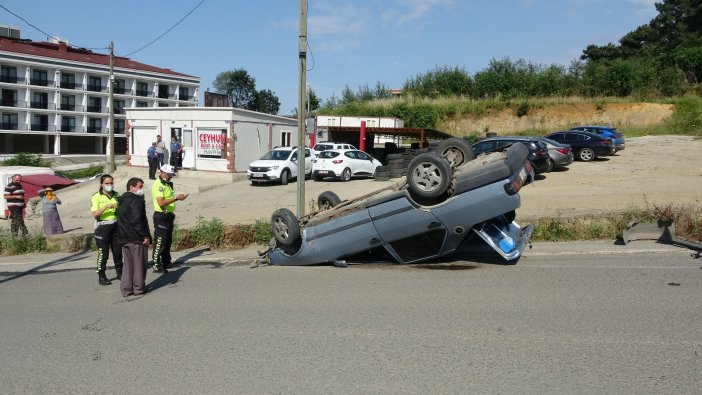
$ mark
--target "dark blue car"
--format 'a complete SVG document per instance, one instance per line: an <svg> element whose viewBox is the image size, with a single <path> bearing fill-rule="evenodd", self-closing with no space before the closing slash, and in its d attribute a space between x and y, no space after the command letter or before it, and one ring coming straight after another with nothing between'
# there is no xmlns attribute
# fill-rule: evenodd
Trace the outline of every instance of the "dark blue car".
<svg viewBox="0 0 702 395"><path fill-rule="evenodd" d="M575 130L588 132L597 134L602 136L610 138L614 141L615 151L620 151L625 149L625 138L623 134L613 127L599 126L578 126L570 129L571 130Z"/></svg>
<svg viewBox="0 0 702 395"><path fill-rule="evenodd" d="M572 130L551 133L545 137L566 144L570 145L574 153L575 158L582 161L591 161L598 157L612 155L615 151L614 145L612 139L594 133Z"/></svg>

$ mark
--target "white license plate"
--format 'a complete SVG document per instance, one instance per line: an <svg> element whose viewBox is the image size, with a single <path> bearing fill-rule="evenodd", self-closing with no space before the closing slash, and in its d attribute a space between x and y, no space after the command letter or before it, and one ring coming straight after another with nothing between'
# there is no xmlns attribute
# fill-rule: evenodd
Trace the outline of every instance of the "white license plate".
<svg viewBox="0 0 702 395"><path fill-rule="evenodd" d="M266 176L263 174L252 174L252 178L263 178Z"/></svg>
<svg viewBox="0 0 702 395"><path fill-rule="evenodd" d="M325 175L328 174L328 171L324 170L319 170L321 171L316 172L321 175Z"/></svg>

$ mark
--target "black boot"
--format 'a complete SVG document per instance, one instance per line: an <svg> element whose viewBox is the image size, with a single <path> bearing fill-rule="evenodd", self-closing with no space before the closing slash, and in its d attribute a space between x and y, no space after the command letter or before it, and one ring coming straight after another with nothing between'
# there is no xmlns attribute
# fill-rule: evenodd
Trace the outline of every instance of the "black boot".
<svg viewBox="0 0 702 395"><path fill-rule="evenodd" d="M99 272L98 275L99 280L99 284L104 286L112 284L111 283L111 282L106 276L104 272Z"/></svg>
<svg viewBox="0 0 702 395"><path fill-rule="evenodd" d="M116 280L121 280L122 273L122 269L120 268L121 269L116 269Z"/></svg>

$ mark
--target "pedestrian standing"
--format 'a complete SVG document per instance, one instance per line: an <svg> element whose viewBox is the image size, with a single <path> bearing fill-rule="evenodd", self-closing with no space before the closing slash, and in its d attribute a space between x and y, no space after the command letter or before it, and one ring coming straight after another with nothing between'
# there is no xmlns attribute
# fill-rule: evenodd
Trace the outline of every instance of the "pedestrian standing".
<svg viewBox="0 0 702 395"><path fill-rule="evenodd" d="M181 194L175 195L173 184L171 180L175 173L173 166L169 165L162 165L160 171L159 179L153 183L151 192L153 197L154 213L153 218L155 230L154 231L154 245L152 263L153 273L167 273L172 263L170 251L171 247L175 215L174 213L176 201L182 201L187 198L187 194Z"/></svg>
<svg viewBox="0 0 702 395"><path fill-rule="evenodd" d="M53 193L53 189L49 186L44 186L38 193L41 198L42 205L43 227L43 231L45 235L63 234L64 231L58 211L57 206L61 204L61 200Z"/></svg>
<svg viewBox="0 0 702 395"><path fill-rule="evenodd" d="M179 158L181 151L182 147L180 142L179 142L174 135L171 140L170 149L170 165L173 166L175 172L177 173L178 169L179 162Z"/></svg>
<svg viewBox="0 0 702 395"><path fill-rule="evenodd" d="M149 179L154 180L156 179L156 171L160 165L158 163L159 159L157 155L156 148L157 142L152 142L151 146L147 150L147 157L149 168Z"/></svg>
<svg viewBox="0 0 702 395"><path fill-rule="evenodd" d="M14 174L11 178L11 182L5 187L3 196L6 200L6 204L10 213L9 217L11 220L11 236L16 237L21 233L22 238L28 234L28 232L24 220L24 209L26 205L25 200L25 192L21 184L22 175L18 174Z"/></svg>
<svg viewBox="0 0 702 395"><path fill-rule="evenodd" d="M151 242L151 237L145 209L144 193L143 189L144 183L142 179L132 177L127 183L126 192L120 196L116 212L118 229L118 239L121 246L123 258L123 272L121 278L120 286L123 297L134 295L140 295L146 292L145 283L146 266L148 258L148 248Z"/></svg>
<svg viewBox="0 0 702 395"><path fill-rule="evenodd" d="M165 155L166 147L165 143L162 139L161 135L157 135L156 138L156 151L159 161L159 168L165 164Z"/></svg>
<svg viewBox="0 0 702 395"><path fill-rule="evenodd" d="M109 257L109 251L112 250L113 260L117 279L121 279L122 269L123 264L122 259L122 252L117 239L116 209L118 205L119 194L114 189L114 183L113 178L110 174L101 175L100 182L100 189L91 196L91 213L96 220L95 225L94 237L98 248L97 267L96 268L100 285L108 285L112 283L105 275L107 261Z"/></svg>

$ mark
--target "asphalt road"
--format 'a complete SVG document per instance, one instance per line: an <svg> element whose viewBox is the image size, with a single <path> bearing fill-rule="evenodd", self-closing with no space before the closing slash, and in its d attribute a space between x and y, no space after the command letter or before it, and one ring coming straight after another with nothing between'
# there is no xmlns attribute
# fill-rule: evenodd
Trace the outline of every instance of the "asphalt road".
<svg viewBox="0 0 702 395"><path fill-rule="evenodd" d="M99 287L91 270L54 271L20 276L2 275L0 285L0 374L3 394L150 393L658 393L699 393L702 383L702 303L700 299L702 261L683 248L620 250L613 246L594 251L554 248L527 253L515 266L500 265L488 256L419 266L368 265L304 267L186 266L160 277L149 273L147 280L153 292L143 297L122 298L116 285Z"/></svg>

